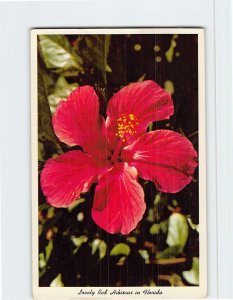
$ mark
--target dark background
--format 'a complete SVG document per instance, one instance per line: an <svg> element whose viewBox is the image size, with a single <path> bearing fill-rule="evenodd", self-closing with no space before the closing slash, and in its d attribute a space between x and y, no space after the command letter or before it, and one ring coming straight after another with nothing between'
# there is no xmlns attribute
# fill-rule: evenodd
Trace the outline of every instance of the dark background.
<svg viewBox="0 0 233 300"><path fill-rule="evenodd" d="M192 268L192 257L199 257L199 239L198 232L189 226L189 236L182 253L177 253L172 250L170 254L166 254L164 258L172 259L181 257L186 259L183 263L159 265L154 262L159 254L169 247L166 243L167 232L161 231L157 234L150 234L151 225L166 221L173 212L178 212L191 218L194 224L199 224L198 181L198 168L194 175L194 180L179 193L173 194L158 193L153 183L140 180L145 192L145 199L147 208L143 219L129 236L113 235L101 230L93 221L91 217L91 210L95 186L82 197L86 200L71 211L67 209L55 209L48 206L39 186L39 230L40 276L40 286L49 286L53 279L60 273L64 286L125 286L182 285L191 285L182 276L182 271ZM38 49L38 61L39 65L38 82L38 93L39 169L40 173L46 160L71 149L59 142L54 135L51 125L51 114L54 104L49 96L55 94L59 97L59 92L56 88L57 81L60 76L64 77L69 87L75 83L79 85L91 85L95 87L100 99L101 106L100 111L105 116L107 103L113 94L126 84L140 80L153 79L163 87L166 81L171 81L175 87L172 96L174 102L175 112L170 120L154 123L152 129L167 128L181 133L191 140L196 150L198 149L198 52L197 35L114 35L106 37L101 35L95 36L64 36L62 40L57 41L58 45L64 43L66 49L81 58L80 69L71 67L64 69L58 65L50 65L46 56L46 49L39 36ZM110 255L111 248L120 243L126 243L130 248L129 256L121 254L114 256ZM106 253L101 260L99 248L94 254L92 246L95 239L101 239L106 245ZM86 240L78 249L71 238L85 236ZM171 45L175 45L172 60L168 61L166 54ZM140 255L139 250L146 250L149 256L147 261ZM176 279L173 284L159 275L166 275ZM124 256L126 257L123 265L119 265L119 260ZM154 200L157 194L161 199L155 205ZM106 72L106 63L110 66L111 72ZM77 216L82 216L81 220L77 221ZM149 213L153 216L148 217Z"/></svg>

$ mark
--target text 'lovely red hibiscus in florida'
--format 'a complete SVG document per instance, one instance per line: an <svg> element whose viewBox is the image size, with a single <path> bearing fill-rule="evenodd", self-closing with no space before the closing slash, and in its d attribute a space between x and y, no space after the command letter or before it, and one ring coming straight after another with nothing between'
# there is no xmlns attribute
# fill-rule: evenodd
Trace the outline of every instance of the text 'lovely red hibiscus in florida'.
<svg viewBox="0 0 233 300"><path fill-rule="evenodd" d="M158 130L147 132L148 125L153 122L168 119L175 112L171 96L154 81L147 81L134 83L124 87L110 99L107 109L107 116L106 120L99 113L99 100L92 86L82 86L73 91L66 101L60 101L52 121L54 130L59 140L70 146L81 146L83 150L71 150L57 157L48 160L41 174L41 186L48 203L55 207L68 207L84 193L88 191L93 183L97 183L92 210L92 217L97 225L110 233L116 233L129 234L137 225L142 218L146 208L143 188L138 182L138 176L146 180L153 181L158 190L168 193L174 193L178 192L191 182L193 174L197 165L197 154L191 142L179 133L169 130Z"/></svg>

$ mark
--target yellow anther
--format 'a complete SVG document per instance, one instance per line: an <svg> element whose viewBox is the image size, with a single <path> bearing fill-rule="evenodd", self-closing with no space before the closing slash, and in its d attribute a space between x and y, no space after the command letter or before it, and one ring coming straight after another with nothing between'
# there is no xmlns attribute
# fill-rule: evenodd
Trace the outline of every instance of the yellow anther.
<svg viewBox="0 0 233 300"><path fill-rule="evenodd" d="M130 137L135 135L137 131L136 128L139 124L136 117L132 113L130 114L121 114L117 120L117 131L116 136L117 136L122 139L123 142L128 141Z"/></svg>
<svg viewBox="0 0 233 300"><path fill-rule="evenodd" d="M132 114L129 114L130 120L134 120L135 118L136 117Z"/></svg>

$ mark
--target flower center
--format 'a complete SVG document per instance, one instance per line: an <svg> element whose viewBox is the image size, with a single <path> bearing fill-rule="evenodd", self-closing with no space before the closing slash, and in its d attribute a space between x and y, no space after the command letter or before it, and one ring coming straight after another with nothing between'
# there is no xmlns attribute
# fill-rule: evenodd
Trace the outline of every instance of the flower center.
<svg viewBox="0 0 233 300"><path fill-rule="evenodd" d="M117 131L116 136L118 136L123 142L127 141L130 137L135 135L138 127L139 123L136 117L132 113L130 114L121 114L117 120Z"/></svg>

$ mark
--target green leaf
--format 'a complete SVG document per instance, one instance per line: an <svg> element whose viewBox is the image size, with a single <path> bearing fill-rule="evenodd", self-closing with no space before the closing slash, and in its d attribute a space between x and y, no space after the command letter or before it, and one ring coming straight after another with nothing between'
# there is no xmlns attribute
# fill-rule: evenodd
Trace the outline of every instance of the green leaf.
<svg viewBox="0 0 233 300"><path fill-rule="evenodd" d="M177 274L173 273L175 274L172 274L170 283L172 287L173 286L176 287L181 286L185 286L183 282L181 277Z"/></svg>
<svg viewBox="0 0 233 300"><path fill-rule="evenodd" d="M172 95L174 94L174 85L172 81L168 80L167 79L164 83L164 89L169 93Z"/></svg>
<svg viewBox="0 0 233 300"><path fill-rule="evenodd" d="M153 208L151 208L148 210L148 214L147 219L149 222L154 222L155 220L154 216L154 212Z"/></svg>
<svg viewBox="0 0 233 300"><path fill-rule="evenodd" d="M112 71L111 67L107 64L105 70L107 72L111 73Z"/></svg>
<svg viewBox="0 0 233 300"><path fill-rule="evenodd" d="M166 241L169 246L179 246L180 248L180 252L182 252L185 245L187 241L189 232L188 225L187 221L185 216L179 213L174 213L169 217L168 224L168 232L167 239Z"/></svg>
<svg viewBox="0 0 233 300"><path fill-rule="evenodd" d="M44 135L46 139L52 141L56 140L56 137L53 131L52 126L51 119L51 115L47 99L47 96L43 78L42 72L39 66L38 81L38 124L39 134ZM39 136L39 139L41 139L43 143L44 139Z"/></svg>
<svg viewBox="0 0 233 300"><path fill-rule="evenodd" d="M99 258L100 260L105 257L107 250L107 244L102 240L100 244L99 245Z"/></svg>
<svg viewBox="0 0 233 300"><path fill-rule="evenodd" d="M78 87L78 84L76 83L69 84L63 76L60 76L57 81L55 85L55 87L53 93L48 96L48 99L51 111L53 114L57 106L60 101L66 99L70 94L70 93Z"/></svg>
<svg viewBox="0 0 233 300"><path fill-rule="evenodd" d="M44 147L43 142L42 144L39 140L38 142L38 159L39 161L43 161L44 159L45 154Z"/></svg>
<svg viewBox="0 0 233 300"><path fill-rule="evenodd" d="M156 194L154 201L154 205L158 205L161 199L161 193L157 193L159 194Z"/></svg>
<svg viewBox="0 0 233 300"><path fill-rule="evenodd" d="M54 207L50 207L47 212L47 218L50 219L54 217L55 215L55 208Z"/></svg>
<svg viewBox="0 0 233 300"><path fill-rule="evenodd" d="M167 206L168 210L170 210L172 213L174 211L174 207L168 204Z"/></svg>
<svg viewBox="0 0 233 300"><path fill-rule="evenodd" d="M78 222L82 222L84 219L84 214L81 210L77 215L77 217L76 217Z"/></svg>
<svg viewBox="0 0 233 300"><path fill-rule="evenodd" d="M172 201L172 205L175 207L179 206L178 205L178 203L176 199L173 199Z"/></svg>
<svg viewBox="0 0 233 300"><path fill-rule="evenodd" d="M152 225L150 229L150 234L154 235L159 233L160 228L159 224L156 224L156 223Z"/></svg>
<svg viewBox="0 0 233 300"><path fill-rule="evenodd" d="M39 267L40 269L44 269L46 266L51 254L53 247L53 243L51 239L45 248L45 253L41 252L39 255Z"/></svg>
<svg viewBox="0 0 233 300"><path fill-rule="evenodd" d="M180 247L178 246L172 246L167 248L161 252L157 253L156 258L157 259L169 259L177 256L180 252Z"/></svg>
<svg viewBox="0 0 233 300"><path fill-rule="evenodd" d="M39 205L39 211L40 211L44 210L49 209L50 205L47 203L41 203L43 204Z"/></svg>
<svg viewBox="0 0 233 300"><path fill-rule="evenodd" d="M126 256L122 256L118 261L116 264L116 265L121 266L123 266L126 260Z"/></svg>
<svg viewBox="0 0 233 300"><path fill-rule="evenodd" d="M132 236L128 236L130 237L127 237L127 241L130 243L135 244L137 241L136 237Z"/></svg>
<svg viewBox="0 0 233 300"><path fill-rule="evenodd" d="M45 267L47 263L45 259L45 256L43 252L39 254L39 268L41 269L45 268Z"/></svg>
<svg viewBox="0 0 233 300"><path fill-rule="evenodd" d="M145 78L146 74L145 72L141 77L137 79L137 82L143 82Z"/></svg>
<svg viewBox="0 0 233 300"><path fill-rule="evenodd" d="M110 253L111 256L124 255L128 256L130 253L130 248L127 244L123 243L118 243L120 244L115 245L112 249Z"/></svg>
<svg viewBox="0 0 233 300"><path fill-rule="evenodd" d="M106 245L105 241L99 239L95 239L92 243L92 255L94 255L98 249L99 251L99 258L100 260L104 258L106 254L107 250L107 243Z"/></svg>
<svg viewBox="0 0 233 300"><path fill-rule="evenodd" d="M43 225L39 224L38 226L38 230L39 236L42 234L43 230Z"/></svg>
<svg viewBox="0 0 233 300"><path fill-rule="evenodd" d="M138 251L141 256L145 261L146 264L149 264L150 263L148 251L147 250L143 250L142 249L138 250Z"/></svg>
<svg viewBox="0 0 233 300"><path fill-rule="evenodd" d="M159 225L161 230L164 234L167 233L168 227L168 220L163 220L165 221L161 221Z"/></svg>
<svg viewBox="0 0 233 300"><path fill-rule="evenodd" d="M50 256L53 249L53 242L51 239L48 244L45 248L45 255L46 263L48 261Z"/></svg>
<svg viewBox="0 0 233 300"><path fill-rule="evenodd" d="M149 283L150 288L151 287L155 287L156 285L154 281L154 280L151 279Z"/></svg>
<svg viewBox="0 0 233 300"><path fill-rule="evenodd" d="M57 153L62 154L62 150L55 135L53 130L51 118L51 114L47 98L47 94L43 78L44 71L43 67L40 56L38 59L38 139L42 144L46 141L49 141L53 143L54 149ZM42 158L42 154L40 154L39 158Z"/></svg>
<svg viewBox="0 0 233 300"><path fill-rule="evenodd" d="M168 220L165 220L159 223L160 224L155 223L151 226L150 230L150 234L154 235L159 233L160 229L164 234L167 232L168 228Z"/></svg>
<svg viewBox="0 0 233 300"><path fill-rule="evenodd" d="M152 131L153 127L153 122L149 124L148 129L149 132Z"/></svg>
<svg viewBox="0 0 233 300"><path fill-rule="evenodd" d="M88 241L88 237L84 235L83 236L75 237L76 236L71 236L71 240L76 247L76 248L73 252L73 254L77 253L77 252L82 245L82 244L87 242Z"/></svg>
<svg viewBox="0 0 233 300"><path fill-rule="evenodd" d="M187 220L189 224L192 229L197 231L199 234L199 224L194 224L189 216L188 218L187 216Z"/></svg>
<svg viewBox="0 0 233 300"><path fill-rule="evenodd" d="M78 199L71 204L67 209L69 212L72 212L73 209L82 203L84 203L86 201L85 198L81 198L79 199Z"/></svg>
<svg viewBox="0 0 233 300"><path fill-rule="evenodd" d="M39 41L44 61L47 68L55 71L56 72L61 74L67 71L76 71L75 75L76 74L83 70L81 57L77 54L70 44L66 37L63 35L39 35ZM65 74L66 75L69 73Z"/></svg>
<svg viewBox="0 0 233 300"><path fill-rule="evenodd" d="M165 55L166 57L168 62L171 63L173 60L174 50L177 44L175 40L176 38L177 40L177 38L174 34L172 40L171 38L171 43L169 48L166 52Z"/></svg>
<svg viewBox="0 0 233 300"><path fill-rule="evenodd" d="M50 287L64 287L64 285L62 281L61 274L59 273L55 279L50 283Z"/></svg>
<svg viewBox="0 0 233 300"><path fill-rule="evenodd" d="M193 285L199 285L199 261L198 257L193 257L193 261L191 270L187 271L183 271L182 274L182 275L187 282Z"/></svg>

